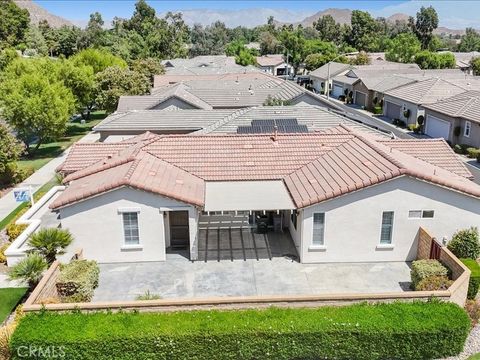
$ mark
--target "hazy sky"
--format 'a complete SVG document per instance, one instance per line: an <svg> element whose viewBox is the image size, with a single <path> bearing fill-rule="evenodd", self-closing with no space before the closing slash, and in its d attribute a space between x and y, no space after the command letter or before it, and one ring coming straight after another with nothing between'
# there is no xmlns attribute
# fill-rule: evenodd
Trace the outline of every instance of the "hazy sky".
<svg viewBox="0 0 480 360"><path fill-rule="evenodd" d="M226 22L228 26L235 26L239 25L254 26L265 22L268 16L273 15L278 21L291 22L299 21L315 12L329 8L343 8L368 10L375 16L387 16L400 12L410 15L414 15L420 7L432 5L437 9L440 19L440 25L452 28L464 28L468 26L480 28L480 1L451 1L447 0L427 1L412 0L378 1L298 1L292 0L258 1L184 1L146 0L159 14L169 11L183 11L187 22L210 23L218 19ZM88 19L90 13L97 11L101 13L105 20L111 20L114 16L129 17L133 12L135 0L33 0L52 13L66 18L76 23L85 24ZM201 12L196 10L206 10Z"/></svg>

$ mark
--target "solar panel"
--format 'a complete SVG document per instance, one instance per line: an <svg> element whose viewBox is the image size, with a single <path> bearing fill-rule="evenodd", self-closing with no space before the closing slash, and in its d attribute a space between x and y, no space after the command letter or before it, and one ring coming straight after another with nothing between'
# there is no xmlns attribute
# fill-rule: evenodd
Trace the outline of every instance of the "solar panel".
<svg viewBox="0 0 480 360"><path fill-rule="evenodd" d="M275 120L273 119L270 119L266 120L252 120L251 122L251 126L263 126L267 125L274 126L275 124Z"/></svg>
<svg viewBox="0 0 480 360"><path fill-rule="evenodd" d="M274 120L252 120L252 126L238 126L237 133L242 134L273 134L276 130L280 133L308 133L308 127L302 124L298 124L297 119L278 119Z"/></svg>

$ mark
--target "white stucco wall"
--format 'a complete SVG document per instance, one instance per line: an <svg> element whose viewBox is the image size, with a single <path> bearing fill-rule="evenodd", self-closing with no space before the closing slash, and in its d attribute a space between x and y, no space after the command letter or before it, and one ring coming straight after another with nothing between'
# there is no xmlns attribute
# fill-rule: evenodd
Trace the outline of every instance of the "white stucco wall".
<svg viewBox="0 0 480 360"><path fill-rule="evenodd" d="M393 97L386 95L384 97L384 103L389 102L397 104L401 106L401 110L399 119L405 121L407 125L410 124L416 124L417 119L419 115L423 115L426 113L422 108L421 110L419 105ZM404 115L404 111L408 109L410 110L410 115L408 119ZM386 108L384 112L386 114Z"/></svg>
<svg viewBox="0 0 480 360"><path fill-rule="evenodd" d="M306 263L323 262L364 262L387 261L407 261L415 259L417 246L414 240L420 225L441 240L445 235L449 240L455 231L472 226L480 226L480 200L408 177L403 177L303 209L303 223L301 227L302 238L301 251L301 261ZM314 212L325 212L325 249L311 249L313 218ZM394 211L394 218L392 248L379 248L382 211ZM435 210L434 219L409 219L408 214L409 210Z"/></svg>
<svg viewBox="0 0 480 360"><path fill-rule="evenodd" d="M89 199L59 210L62 227L70 230L75 239L68 249L70 251L82 248L86 259L91 259L103 262L164 261L166 256L165 247L169 244L168 233L165 229L164 223L167 217L164 210L170 209L189 210L190 239L195 238L197 230L196 220L198 216L195 207L150 193L130 188L121 188ZM128 249L124 246L123 219L119 211L128 209L138 211L140 247Z"/></svg>

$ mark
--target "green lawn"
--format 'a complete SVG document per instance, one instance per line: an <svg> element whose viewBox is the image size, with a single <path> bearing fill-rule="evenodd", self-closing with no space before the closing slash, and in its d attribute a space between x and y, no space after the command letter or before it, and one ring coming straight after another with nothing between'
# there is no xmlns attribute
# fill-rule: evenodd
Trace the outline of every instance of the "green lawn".
<svg viewBox="0 0 480 360"><path fill-rule="evenodd" d="M28 288L0 288L0 324L4 321L13 310L20 301L25 294Z"/></svg>
<svg viewBox="0 0 480 360"><path fill-rule="evenodd" d="M480 360L480 353L473 355L466 360Z"/></svg>
<svg viewBox="0 0 480 360"><path fill-rule="evenodd" d="M32 157L25 157L18 161L19 168L33 168L35 171L39 169L51 160L59 155L66 149L85 135L106 116L105 111L98 111L92 113L89 121L82 125L79 120L68 124L67 130L65 136L58 141L50 143L42 144L40 147Z"/></svg>

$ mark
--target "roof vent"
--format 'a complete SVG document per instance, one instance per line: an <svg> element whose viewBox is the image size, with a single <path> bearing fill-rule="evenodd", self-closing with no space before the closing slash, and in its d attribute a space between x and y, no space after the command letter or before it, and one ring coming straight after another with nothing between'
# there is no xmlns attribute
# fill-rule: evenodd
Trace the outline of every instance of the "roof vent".
<svg viewBox="0 0 480 360"><path fill-rule="evenodd" d="M176 179L176 184L183 185L184 183L185 182L181 179Z"/></svg>

